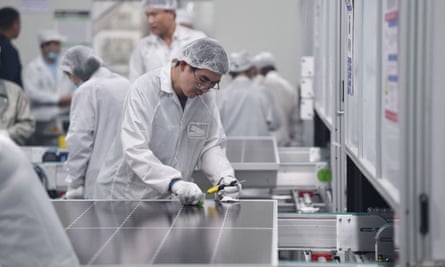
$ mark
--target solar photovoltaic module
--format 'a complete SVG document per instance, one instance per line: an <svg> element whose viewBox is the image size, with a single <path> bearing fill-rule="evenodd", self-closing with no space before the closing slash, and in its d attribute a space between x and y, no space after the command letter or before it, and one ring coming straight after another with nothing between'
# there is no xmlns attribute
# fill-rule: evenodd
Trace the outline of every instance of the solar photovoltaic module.
<svg viewBox="0 0 445 267"><path fill-rule="evenodd" d="M237 203L221 204L211 200L207 200L202 207L181 205L177 200L124 201L54 200L53 204L77 255L82 265L114 265L186 264L261 264L275 265L277 261L277 209L276 202L272 200L243 200Z"/></svg>

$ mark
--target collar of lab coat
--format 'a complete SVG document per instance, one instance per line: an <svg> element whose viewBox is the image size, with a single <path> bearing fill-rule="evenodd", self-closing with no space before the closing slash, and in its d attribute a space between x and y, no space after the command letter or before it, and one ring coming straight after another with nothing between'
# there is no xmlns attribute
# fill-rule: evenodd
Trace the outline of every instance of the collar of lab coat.
<svg viewBox="0 0 445 267"><path fill-rule="evenodd" d="M175 30L172 37L172 41L180 41L185 40L189 38L189 35L186 28L178 24L176 24ZM163 43L164 41L158 36L154 34L150 34L147 39L149 42L156 43Z"/></svg>
<svg viewBox="0 0 445 267"><path fill-rule="evenodd" d="M189 34L187 33L187 29L184 27L178 24L176 24L175 33L174 31L173 38L175 40L180 40L187 39L189 38Z"/></svg>
<svg viewBox="0 0 445 267"><path fill-rule="evenodd" d="M233 81L234 82L240 83L241 82L247 82L251 81L247 76L243 75L240 75L236 77L235 78Z"/></svg>
<svg viewBox="0 0 445 267"><path fill-rule="evenodd" d="M174 93L174 89L172 88L171 75L171 66L172 65L168 64L161 68L160 73L160 82L161 86L160 90L168 94L172 94Z"/></svg>
<svg viewBox="0 0 445 267"><path fill-rule="evenodd" d="M101 66L91 75L90 79L99 77L109 75L110 73L110 71L106 68L102 66Z"/></svg>

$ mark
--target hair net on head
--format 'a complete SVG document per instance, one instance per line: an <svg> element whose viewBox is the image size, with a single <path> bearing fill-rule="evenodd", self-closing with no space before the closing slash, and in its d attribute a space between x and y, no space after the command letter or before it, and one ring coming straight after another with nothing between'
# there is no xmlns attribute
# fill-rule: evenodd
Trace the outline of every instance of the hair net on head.
<svg viewBox="0 0 445 267"><path fill-rule="evenodd" d="M228 72L229 68L229 63L228 56L226 52L222 46L215 40L210 38L201 38L190 42L184 46L180 52L176 53L175 58L180 61L184 61L193 67L200 69L206 69L220 74L224 74Z"/></svg>
<svg viewBox="0 0 445 267"><path fill-rule="evenodd" d="M61 69L64 71L75 75L83 81L88 80L95 71L100 67L102 63L101 59L96 56L91 48L84 46L74 46L67 50L62 59L61 64Z"/></svg>
<svg viewBox="0 0 445 267"><path fill-rule="evenodd" d="M252 62L247 52L245 51L241 51L243 52L237 52L231 53L230 58L230 72L242 72L247 70L252 67Z"/></svg>
<svg viewBox="0 0 445 267"><path fill-rule="evenodd" d="M192 26L193 26L194 22L194 14L191 12L184 9L180 9L176 11L176 20L178 24L183 23L188 24Z"/></svg>
<svg viewBox="0 0 445 267"><path fill-rule="evenodd" d="M144 10L149 8L162 9L171 10L175 10L177 6L176 0L142 0L142 7Z"/></svg>
<svg viewBox="0 0 445 267"><path fill-rule="evenodd" d="M253 61L254 65L258 68L263 68L268 66L272 66L275 67L276 63L275 57L269 52L260 52L254 57Z"/></svg>
<svg viewBox="0 0 445 267"><path fill-rule="evenodd" d="M38 35L38 40L40 44L40 45L51 41L61 42L65 41L66 38L54 30L46 29L47 30L42 30Z"/></svg>

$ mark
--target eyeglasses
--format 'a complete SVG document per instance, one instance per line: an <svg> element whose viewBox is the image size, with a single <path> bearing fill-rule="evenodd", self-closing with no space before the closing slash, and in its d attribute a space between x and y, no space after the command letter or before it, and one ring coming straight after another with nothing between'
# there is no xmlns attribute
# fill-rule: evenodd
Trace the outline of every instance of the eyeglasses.
<svg viewBox="0 0 445 267"><path fill-rule="evenodd" d="M197 77L195 73L196 69L195 69L193 70L192 70L196 84L196 88L199 90L213 89L218 90L220 89L219 84L219 82L215 82L210 80L206 77L204 76L200 76L199 79Z"/></svg>

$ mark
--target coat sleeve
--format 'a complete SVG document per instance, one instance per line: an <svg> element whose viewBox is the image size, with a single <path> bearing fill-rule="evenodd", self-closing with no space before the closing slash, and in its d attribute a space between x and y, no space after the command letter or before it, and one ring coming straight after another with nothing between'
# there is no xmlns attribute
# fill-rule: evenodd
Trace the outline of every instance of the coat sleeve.
<svg viewBox="0 0 445 267"><path fill-rule="evenodd" d="M299 101L300 103L299 94L299 90L297 89L291 88L292 91L293 89L295 93L292 95L291 99L291 113L289 117L290 132L293 137L297 137L298 134L301 134L297 131L299 130L298 126L301 120L300 115L300 106Z"/></svg>
<svg viewBox="0 0 445 267"><path fill-rule="evenodd" d="M17 102L15 103L16 115L15 123L7 129L9 135L16 143L20 145L24 145L26 141L33 133L35 129L35 121L32 115L30 109L29 99L25 96L21 90L18 90Z"/></svg>
<svg viewBox="0 0 445 267"><path fill-rule="evenodd" d="M167 192L170 180L174 178L181 178L182 176L180 172L172 167L164 164L155 156L149 145L151 138L153 118L156 111L156 105L155 101L148 101L147 97L142 94L139 89L133 86L125 101L122 117L121 136L122 147L125 160L134 173L146 184L163 193Z"/></svg>
<svg viewBox="0 0 445 267"><path fill-rule="evenodd" d="M216 184L218 182L219 178L230 175L230 176L234 176L234 171L226 155L225 146L226 138L219 114L218 109L216 105L214 105L213 110L213 123L211 124L209 137L205 145L201 154L200 162L198 162L198 166L203 170L212 184Z"/></svg>
<svg viewBox="0 0 445 267"><path fill-rule="evenodd" d="M269 130L272 131L276 130L280 128L282 123L280 117L281 117L279 112L280 112L277 106L277 104L272 95L267 89L263 87L262 90L263 94L265 97L267 113L266 120L267 121Z"/></svg>
<svg viewBox="0 0 445 267"><path fill-rule="evenodd" d="M142 53L142 47L141 43L139 43L135 50L132 52L129 63L129 79L132 83L134 81L143 74L144 74L145 70Z"/></svg>
<svg viewBox="0 0 445 267"><path fill-rule="evenodd" d="M68 159L65 166L68 172L68 176L67 180L74 188L83 184L93 148L95 132L96 118L97 110L96 99L94 96L94 90L89 86L81 86L75 94L72 100L70 115L70 125L66 139L66 143L69 154Z"/></svg>

